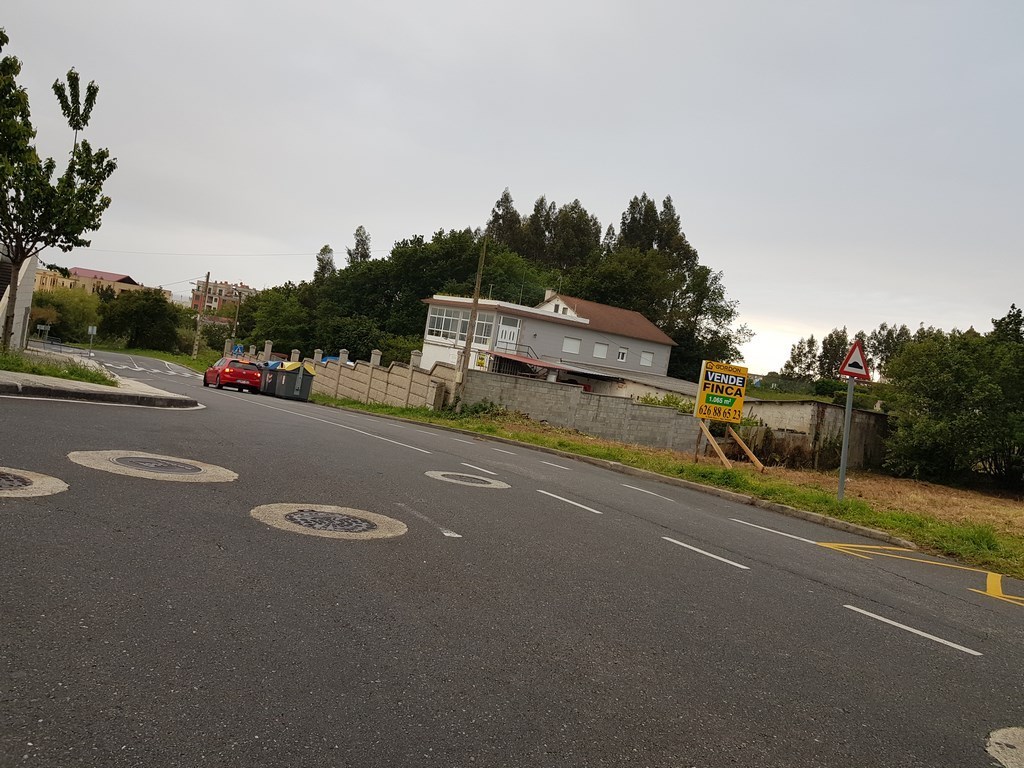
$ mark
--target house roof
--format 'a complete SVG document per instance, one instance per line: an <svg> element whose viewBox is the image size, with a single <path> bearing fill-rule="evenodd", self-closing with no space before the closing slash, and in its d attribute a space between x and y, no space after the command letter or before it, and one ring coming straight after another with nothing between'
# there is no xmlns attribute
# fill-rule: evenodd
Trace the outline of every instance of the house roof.
<svg viewBox="0 0 1024 768"><path fill-rule="evenodd" d="M140 285L133 279L127 275L108 272L86 268L78 267L74 267L69 270L69 273L77 277L105 280L104 281L125 283L133 285Z"/></svg>
<svg viewBox="0 0 1024 768"><path fill-rule="evenodd" d="M677 345L670 337L640 313L635 311L598 303L562 294L556 294L555 298L560 299L562 303L571 308L576 314L589 320L591 329L673 346Z"/></svg>

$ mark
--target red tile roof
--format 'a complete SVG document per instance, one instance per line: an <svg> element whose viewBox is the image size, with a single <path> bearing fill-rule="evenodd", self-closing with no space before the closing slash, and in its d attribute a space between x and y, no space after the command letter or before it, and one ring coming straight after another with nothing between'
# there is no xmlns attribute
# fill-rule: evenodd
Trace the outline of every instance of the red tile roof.
<svg viewBox="0 0 1024 768"><path fill-rule="evenodd" d="M638 312L564 295L558 293L557 297L564 304L572 309L577 315L590 321L589 328L596 330L672 346L677 346L673 340L644 316Z"/></svg>
<svg viewBox="0 0 1024 768"><path fill-rule="evenodd" d="M69 270L69 273L77 277L105 280L111 282L121 282L135 285L139 285L136 281L127 275L120 274L79 267L74 267Z"/></svg>

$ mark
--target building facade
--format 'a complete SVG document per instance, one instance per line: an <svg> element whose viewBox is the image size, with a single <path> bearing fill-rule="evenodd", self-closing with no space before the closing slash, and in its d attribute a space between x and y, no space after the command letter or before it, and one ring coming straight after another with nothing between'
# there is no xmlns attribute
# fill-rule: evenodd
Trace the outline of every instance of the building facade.
<svg viewBox="0 0 1024 768"><path fill-rule="evenodd" d="M94 295L102 289L111 289L117 296L126 291L143 290L148 288L127 275L80 267L69 268L69 276L66 277L56 270L46 269L37 270L35 275L34 290L43 292L63 288L85 291ZM172 297L171 290L159 289L169 301Z"/></svg>
<svg viewBox="0 0 1024 768"><path fill-rule="evenodd" d="M491 300L479 300L477 320L472 345L471 368L490 369L494 358L502 358L553 371L606 377L632 373L666 376L671 348L675 345L672 339L639 313L548 291L543 302L537 308ZM428 369L436 362L456 364L464 348L472 303L470 298L437 295L424 301L429 307L424 337L422 365Z"/></svg>
<svg viewBox="0 0 1024 768"><path fill-rule="evenodd" d="M236 306L249 297L255 294L257 290L242 283L237 284L224 281L211 281L206 289L205 302L203 295L205 281L200 280L196 282L191 295L190 306L198 312L201 308L206 314L217 313L225 309L229 305Z"/></svg>

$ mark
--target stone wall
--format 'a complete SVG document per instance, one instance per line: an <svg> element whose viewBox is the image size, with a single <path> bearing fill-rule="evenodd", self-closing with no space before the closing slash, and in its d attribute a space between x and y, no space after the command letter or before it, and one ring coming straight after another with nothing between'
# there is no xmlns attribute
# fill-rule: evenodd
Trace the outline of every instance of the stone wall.
<svg viewBox="0 0 1024 768"><path fill-rule="evenodd" d="M359 361L351 364L346 361L315 362L316 375L313 382L312 392L332 397L352 399L362 402L375 402L404 407L425 407L431 409L440 409L446 401L457 371L453 366L437 363L428 371L407 364L393 363L386 367L371 362Z"/></svg>
<svg viewBox="0 0 1024 768"><path fill-rule="evenodd" d="M692 416L681 414L673 408L637 404L626 398L584 392L579 386L485 372L469 371L465 391L465 402L469 404L489 400L507 409L521 412L536 420L542 420L554 425L575 429L591 435L633 444L692 451L695 447L699 428Z"/></svg>

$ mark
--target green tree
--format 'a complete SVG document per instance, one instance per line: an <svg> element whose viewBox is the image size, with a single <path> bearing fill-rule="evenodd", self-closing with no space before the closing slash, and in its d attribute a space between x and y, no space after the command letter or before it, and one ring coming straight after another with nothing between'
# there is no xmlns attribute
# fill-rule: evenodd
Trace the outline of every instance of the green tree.
<svg viewBox="0 0 1024 768"><path fill-rule="evenodd" d="M349 265L365 262L370 260L372 256L370 236L362 225L359 225L354 233L354 248L346 248Z"/></svg>
<svg viewBox="0 0 1024 768"><path fill-rule="evenodd" d="M260 341L267 340L272 341L274 348L287 354L294 348L304 352L310 350L310 318L308 310L299 300L300 287L291 282L262 291L254 311L252 336ZM250 302L243 303L243 307Z"/></svg>
<svg viewBox="0 0 1024 768"><path fill-rule="evenodd" d="M801 338L796 344L792 345L790 356L781 369L781 375L786 378L807 381L811 381L815 378L817 371L819 354L818 343L813 334L806 338Z"/></svg>
<svg viewBox="0 0 1024 768"><path fill-rule="evenodd" d="M850 348L851 344L845 325L842 329L834 328L822 338L817 361L817 379L836 379L840 377L839 371L844 359Z"/></svg>
<svg viewBox="0 0 1024 768"><path fill-rule="evenodd" d="M334 259L334 252L329 244L324 244L316 256L316 265L313 278L314 283L323 282L337 273L337 269Z"/></svg>
<svg viewBox="0 0 1024 768"><path fill-rule="evenodd" d="M69 288L56 288L50 291L39 291L33 295L33 308L51 307L58 317L51 322L50 335L64 341L79 342L88 340L88 327L99 323L100 300L98 296L81 290Z"/></svg>
<svg viewBox="0 0 1024 768"><path fill-rule="evenodd" d="M890 360L897 356L905 344L911 340L912 335L907 325L891 326L883 322L866 337L865 349L871 357L881 377L887 377L887 367Z"/></svg>
<svg viewBox="0 0 1024 768"><path fill-rule="evenodd" d="M511 251L520 252L522 246L523 228L522 218L516 209L509 190L507 186L492 209L485 231L492 244L501 245Z"/></svg>
<svg viewBox="0 0 1024 768"><path fill-rule="evenodd" d="M22 64L15 56L0 57L0 243L17 276L23 264L47 247L56 247L66 251L91 244L82 234L99 228L103 212L110 206L110 198L102 194L103 185L117 167L106 149L93 150L87 140L77 141L77 132L85 127L96 99L95 84L88 86L85 104L70 110L69 125L75 132L75 145L65 171L55 179L57 164L52 158L42 159L37 152L34 143L36 132L31 122L27 92L16 83ZM7 309L0 338L0 349L8 349L12 338L18 283L16 278L10 283ZM9 42L7 34L0 28L0 54ZM77 73L73 79L77 88Z"/></svg>
<svg viewBox="0 0 1024 768"><path fill-rule="evenodd" d="M78 142L77 138L79 132L84 130L88 123L98 95L98 86L92 81L87 85L85 100L81 101L80 86L80 77L73 67L67 74L67 84L62 83L59 79L54 82L52 87L65 118L74 132L73 146L77 147Z"/></svg>
<svg viewBox="0 0 1024 768"><path fill-rule="evenodd" d="M897 474L948 482L979 472L1019 488L1024 482L1024 378L1019 374L1024 366L1024 344L1005 331L1014 325L1015 306L1006 317L993 321L994 331L984 336L972 330L946 333L930 328L906 345L887 367L892 389L892 410L895 415L894 428L887 444L886 465Z"/></svg>
<svg viewBox="0 0 1024 768"><path fill-rule="evenodd" d="M122 292L114 301L99 304L100 320L98 332L106 338L123 338L129 348L149 349L165 351L178 351L178 328L186 319L185 311L167 300L159 289L143 289Z"/></svg>

